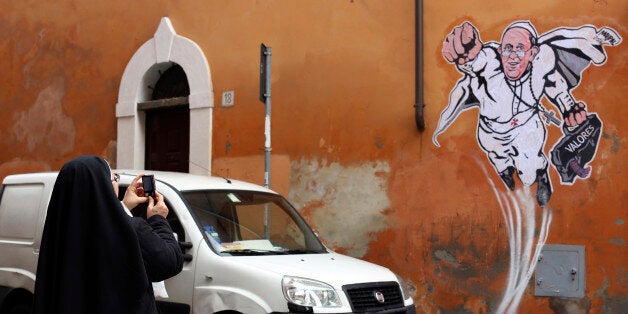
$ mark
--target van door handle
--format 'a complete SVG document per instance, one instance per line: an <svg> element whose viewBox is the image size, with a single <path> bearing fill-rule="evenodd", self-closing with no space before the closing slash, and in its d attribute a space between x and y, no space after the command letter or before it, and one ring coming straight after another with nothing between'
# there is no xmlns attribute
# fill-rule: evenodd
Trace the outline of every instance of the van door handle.
<svg viewBox="0 0 628 314"><path fill-rule="evenodd" d="M183 254L183 258L184 262L188 262L192 261L193 257L191 254Z"/></svg>

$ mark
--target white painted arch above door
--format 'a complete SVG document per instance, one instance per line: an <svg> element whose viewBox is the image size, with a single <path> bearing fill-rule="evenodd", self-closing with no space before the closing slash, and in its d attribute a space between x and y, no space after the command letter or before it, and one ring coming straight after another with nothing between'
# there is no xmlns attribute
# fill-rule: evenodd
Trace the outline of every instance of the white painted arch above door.
<svg viewBox="0 0 628 314"><path fill-rule="evenodd" d="M154 36L142 45L133 56L126 67L121 80L116 108L117 128L117 169L144 169L145 151L145 125L144 112L138 109L137 103L149 100L151 91L148 86L154 85L159 78L159 71L163 71L170 66L172 62L179 64L185 72L190 89L189 101L190 115L190 149L189 172L194 174L209 175L211 171L212 131L212 118L214 102L214 98L210 72L208 63L201 49L195 42L176 34L169 18L163 17Z"/></svg>

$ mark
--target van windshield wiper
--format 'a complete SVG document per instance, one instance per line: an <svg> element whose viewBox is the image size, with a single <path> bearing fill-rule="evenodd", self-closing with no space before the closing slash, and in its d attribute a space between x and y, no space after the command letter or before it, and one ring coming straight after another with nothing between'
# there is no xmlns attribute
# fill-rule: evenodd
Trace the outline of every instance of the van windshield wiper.
<svg viewBox="0 0 628 314"><path fill-rule="evenodd" d="M303 249L281 250L274 250L252 249L234 249L232 250L226 250L221 253L227 253L235 255L275 255L306 254L314 254L325 253L319 251Z"/></svg>
<svg viewBox="0 0 628 314"><path fill-rule="evenodd" d="M235 249L231 250L226 250L221 252L223 253L227 253L235 255L270 255L283 254L287 254L283 251L266 250L254 249Z"/></svg>
<svg viewBox="0 0 628 314"><path fill-rule="evenodd" d="M285 253L288 254L316 254L325 253L320 251L305 249L293 249L289 250L283 252Z"/></svg>

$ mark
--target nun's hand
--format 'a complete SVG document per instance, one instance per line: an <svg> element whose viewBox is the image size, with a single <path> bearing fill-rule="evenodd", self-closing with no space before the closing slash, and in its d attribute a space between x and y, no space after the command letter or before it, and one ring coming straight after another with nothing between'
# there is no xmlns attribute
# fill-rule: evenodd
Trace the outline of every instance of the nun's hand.
<svg viewBox="0 0 628 314"><path fill-rule="evenodd" d="M160 215L165 218L167 217L169 211L164 201L164 199L162 195L157 191L155 191L155 200L151 197L149 197L147 210L147 219L154 215Z"/></svg>
<svg viewBox="0 0 628 314"><path fill-rule="evenodd" d="M136 176L126 190L123 200L124 205L130 210L131 210L140 204L148 201L148 197L143 196L143 186L140 179L144 175L140 173L137 177Z"/></svg>

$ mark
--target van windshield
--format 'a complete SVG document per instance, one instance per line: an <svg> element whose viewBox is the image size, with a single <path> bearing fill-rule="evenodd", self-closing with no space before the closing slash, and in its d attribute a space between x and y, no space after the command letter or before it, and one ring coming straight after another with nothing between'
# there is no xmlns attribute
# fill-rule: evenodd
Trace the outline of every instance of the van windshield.
<svg viewBox="0 0 628 314"><path fill-rule="evenodd" d="M252 191L226 190L227 191L204 190L181 192L195 218L208 244L217 252L226 255L265 255L288 254L306 254L327 253L325 248L304 220L284 198L278 195Z"/></svg>

